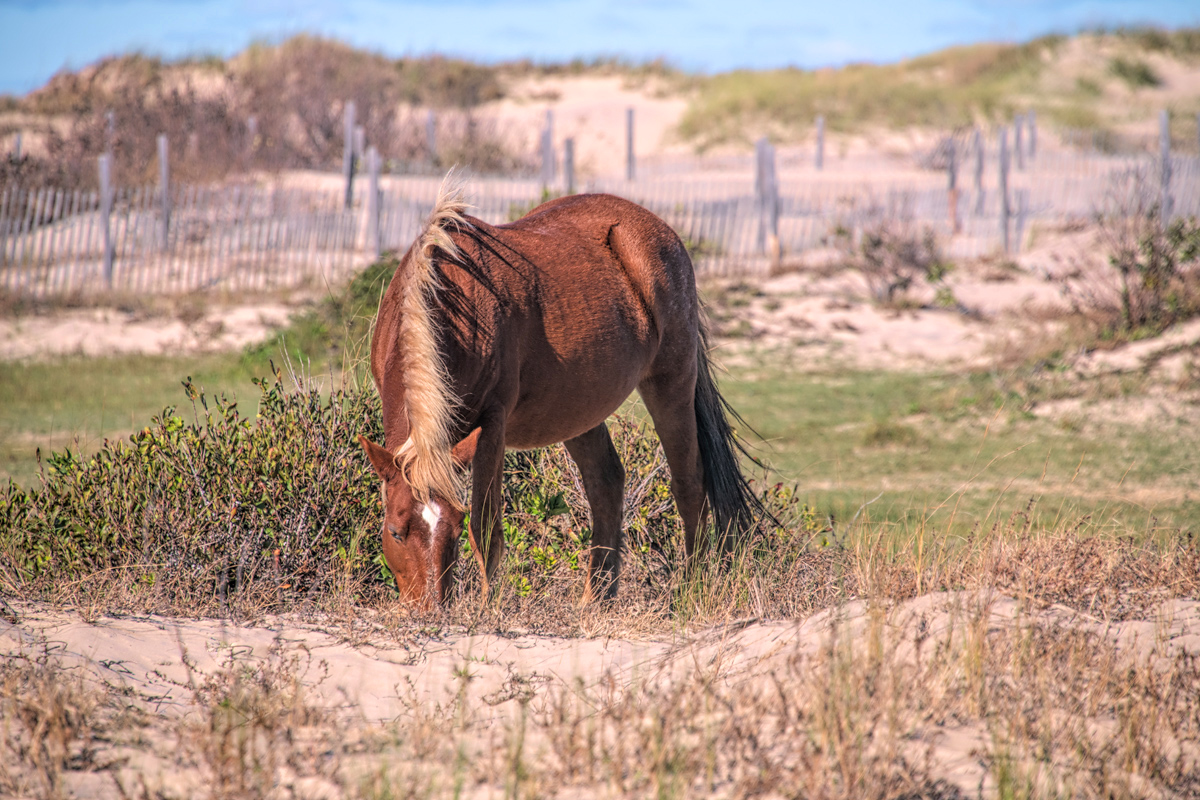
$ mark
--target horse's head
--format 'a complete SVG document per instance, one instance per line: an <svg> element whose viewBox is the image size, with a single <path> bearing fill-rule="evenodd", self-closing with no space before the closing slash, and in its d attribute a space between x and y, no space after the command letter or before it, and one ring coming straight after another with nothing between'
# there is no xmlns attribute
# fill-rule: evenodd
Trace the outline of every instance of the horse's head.
<svg viewBox="0 0 1200 800"><path fill-rule="evenodd" d="M393 574L402 599L411 603L428 606L443 603L453 581L453 572L458 554L459 533L466 513L445 500L434 497L426 504L415 498L408 481L395 462L393 454L360 435L360 441L383 485L384 501L384 517L382 530L383 552L389 568Z"/></svg>

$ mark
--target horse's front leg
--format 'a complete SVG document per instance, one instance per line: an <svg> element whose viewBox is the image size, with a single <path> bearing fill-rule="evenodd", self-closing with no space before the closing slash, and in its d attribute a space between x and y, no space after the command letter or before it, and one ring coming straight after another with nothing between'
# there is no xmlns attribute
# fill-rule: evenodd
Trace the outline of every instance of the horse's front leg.
<svg viewBox="0 0 1200 800"><path fill-rule="evenodd" d="M492 582L504 551L502 520L503 511L502 488L505 430L503 416L484 423L479 430L474 449L472 477L471 517L468 536L482 573L484 596L490 596Z"/></svg>

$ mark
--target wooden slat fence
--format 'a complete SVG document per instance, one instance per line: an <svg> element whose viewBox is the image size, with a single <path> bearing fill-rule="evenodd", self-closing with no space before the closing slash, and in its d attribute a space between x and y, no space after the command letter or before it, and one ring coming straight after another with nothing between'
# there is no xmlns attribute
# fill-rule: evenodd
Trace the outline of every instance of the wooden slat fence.
<svg viewBox="0 0 1200 800"><path fill-rule="evenodd" d="M379 242L383 249L406 249L432 207L439 180L430 176L383 176L378 205L365 203L368 181L359 179L353 204L346 209L344 192L335 186L320 188L246 182L217 186L171 186L166 223L160 191L154 186L117 189L106 223L98 193L42 187L0 186L0 292L26 298L114 293L179 293L210 290L259 290L340 280L375 257L367 208L378 208ZM1151 157L1120 157L1091 153L1044 153L1008 174L1008 203L1003 203L997 188L998 153L993 142L984 154L985 169L977 189L968 158L959 173L957 203L958 232L952 228L946 178L935 171L917 179L839 181L827 171L819 180L784 163L778 179L777 218L773 223L785 256L827 245L835 228L856 233L883 220L901 220L937 231L951 258L964 259L1001 251L1007 229L1011 252L1019 251L1035 226L1090 218L1114 176L1136 169L1156 180L1162 166ZM725 275L763 273L771 266L762 245L763 205L755 195L752 163L727 157L718 172L663 173L652 179L593 181L585 190L613 192L643 204L672 224L688 244L699 273ZM544 190L536 179L479 179L468 185L475 214L492 224L514 220L540 202ZM1171 156L1170 183L1171 213L1176 216L1200 216L1200 158ZM108 224L112 271L105 270L104 228Z"/></svg>
<svg viewBox="0 0 1200 800"><path fill-rule="evenodd" d="M180 186L172 192L168 225L162 225L162 202L154 186L115 191L109 225L113 269L110 275L105 270L102 204L97 193L9 187L0 192L0 290L14 295L40 296L103 292L134 293L177 293L213 288L256 289L295 284L350 267L359 248L361 213L344 210L335 193L321 193L248 185L216 187Z"/></svg>

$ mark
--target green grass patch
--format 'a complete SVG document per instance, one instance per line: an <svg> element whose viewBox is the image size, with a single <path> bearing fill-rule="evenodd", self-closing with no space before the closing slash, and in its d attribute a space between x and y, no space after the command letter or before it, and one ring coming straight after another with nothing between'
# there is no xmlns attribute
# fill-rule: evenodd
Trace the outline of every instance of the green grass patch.
<svg viewBox="0 0 1200 800"><path fill-rule="evenodd" d="M1198 527L1200 512L1185 498L1200 485L1193 454L1200 445L1200 434L1181 423L1169 436L1141 424L1089 419L1087 406L1063 418L1042 418L1026 412L1032 397L1011 388L1021 382L1000 375L925 375L879 372L810 373L771 363L734 370L721 381L722 391L765 441L757 450L776 471L769 480L796 484L801 497L823 515L846 521L858 513L911 530L918 525L952 525L961 532L1005 518L1036 498L1034 513L1045 523L1091 517L1091 524L1118 524L1143 529L1148 526ZM4 474L27 486L37 483L36 449L95 453L106 439L125 438L141 429L164 407L188 404L180 381L189 376L212 397L222 393L239 401L242 412L253 414L261 391L250 380L270 373L267 365L236 354L177 359L145 356L8 365L0 377L0 455ZM1139 390L1136 385L1115 384L1102 390L1116 397ZM335 371L325 386L340 379Z"/></svg>
<svg viewBox="0 0 1200 800"><path fill-rule="evenodd" d="M1045 527L1081 522L1089 526L1115 526L1146 531L1163 527L1196 528L1200 513L1187 499L1200 484L1193 454L1200 445L1200 433L1181 422L1169 437L1158 427L1122 421L1043 418L1028 412L1035 390L1016 391L1016 383L1000 375L926 374L840 371L835 373L794 372L784 365L767 363L751 370L734 370L721 384L726 396L765 440L760 451L784 482L795 482L800 497L823 515L844 521L860 513L909 533L931 528L964 534L1025 513Z"/></svg>
<svg viewBox="0 0 1200 800"><path fill-rule="evenodd" d="M258 392L249 380L255 375L254 364L235 354L177 357L134 355L94 359L73 357L45 361L6 363L0 373L0 478L11 478L27 486L37 478L37 449L47 456L52 450L69 450L86 453L95 452L106 438L123 438L147 425L153 415L186 399L180 382L189 376L209 393L256 397Z"/></svg>

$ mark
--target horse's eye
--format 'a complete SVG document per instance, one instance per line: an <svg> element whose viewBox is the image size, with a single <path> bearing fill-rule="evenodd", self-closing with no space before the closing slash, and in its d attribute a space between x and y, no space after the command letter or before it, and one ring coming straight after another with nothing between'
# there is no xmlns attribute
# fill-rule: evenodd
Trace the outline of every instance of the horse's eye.
<svg viewBox="0 0 1200 800"><path fill-rule="evenodd" d="M385 526L387 531L397 542L403 542L405 537L401 531L396 526L389 523Z"/></svg>

